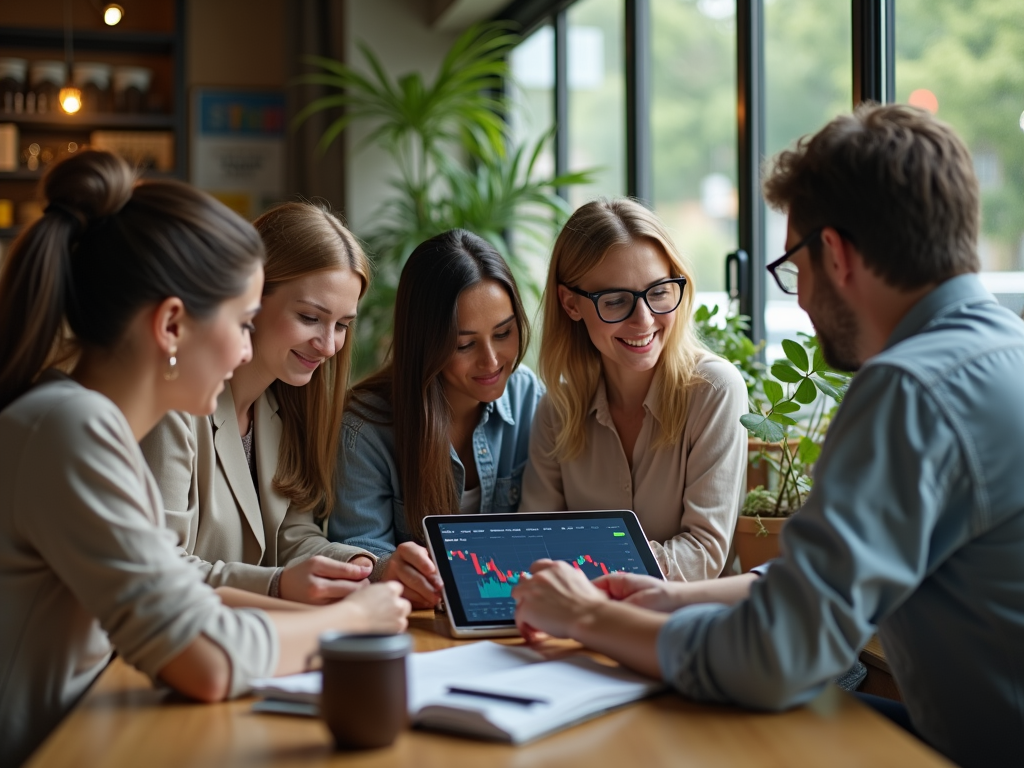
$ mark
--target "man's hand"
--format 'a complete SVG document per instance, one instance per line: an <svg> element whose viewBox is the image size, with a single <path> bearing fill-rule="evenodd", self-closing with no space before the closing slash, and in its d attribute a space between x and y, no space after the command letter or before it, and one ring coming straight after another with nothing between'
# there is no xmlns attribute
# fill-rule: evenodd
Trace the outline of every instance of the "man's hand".
<svg viewBox="0 0 1024 768"><path fill-rule="evenodd" d="M281 575L279 586L279 594L281 598L298 602L319 605L327 604L339 600L368 585L368 580L372 567L367 558L358 557L353 559L359 562L340 562L324 556L313 556L299 563L286 567Z"/></svg>
<svg viewBox="0 0 1024 768"><path fill-rule="evenodd" d="M606 593L592 584L585 575L565 562L544 559L537 561L531 566L529 574L523 573L511 594L517 605L515 615L516 624L524 638L531 642L539 639L542 632L555 637L576 637L580 626L594 610L598 606L607 602L608 598Z"/></svg>

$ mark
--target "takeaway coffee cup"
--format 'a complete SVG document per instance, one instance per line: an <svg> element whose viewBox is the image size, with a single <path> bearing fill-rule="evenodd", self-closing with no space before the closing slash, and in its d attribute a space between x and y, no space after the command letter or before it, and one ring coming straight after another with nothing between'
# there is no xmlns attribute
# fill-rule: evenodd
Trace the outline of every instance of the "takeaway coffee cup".
<svg viewBox="0 0 1024 768"><path fill-rule="evenodd" d="M320 714L335 738L336 745L342 749L365 749L390 745L407 723L406 658L413 646L409 634L381 635L332 634L320 636L320 654L323 664L323 682L320 706Z"/></svg>

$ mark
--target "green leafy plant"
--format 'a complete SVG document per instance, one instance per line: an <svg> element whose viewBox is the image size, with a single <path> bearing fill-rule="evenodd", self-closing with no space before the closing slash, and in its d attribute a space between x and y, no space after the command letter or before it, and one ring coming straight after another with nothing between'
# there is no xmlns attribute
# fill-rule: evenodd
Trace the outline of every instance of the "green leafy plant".
<svg viewBox="0 0 1024 768"><path fill-rule="evenodd" d="M747 334L750 328L750 319L747 315L727 313L724 317L719 317L720 306L700 305L694 313L693 320L698 336L710 351L734 364L743 377L747 387L749 397L753 403L767 369L761 360L759 354L764 345L763 341L755 345Z"/></svg>
<svg viewBox="0 0 1024 768"><path fill-rule="evenodd" d="M330 58L310 57L307 62L320 70L297 78L300 83L320 85L334 92L310 102L295 118L296 125L319 111L342 108L345 112L328 126L318 144L324 150L354 121L366 121L371 127L365 142L378 144L390 155L399 174L389 183L393 192L373 216L375 226L359 234L375 259L376 274L370 291L361 304L357 332L355 373L365 373L383 358L389 343L395 294L403 265L416 244L452 228L465 228L485 238L507 259L523 292L537 300L541 291L538 273L519 244L544 252L572 211L556 191L562 187L591 182L592 171L575 172L547 178L536 179L536 166L550 133L531 146L510 144L508 133L509 102L501 87L510 75L507 59L520 38L508 22L490 22L473 26L456 40L431 83L414 72L392 79L369 47L359 45L370 75Z"/></svg>
<svg viewBox="0 0 1024 768"><path fill-rule="evenodd" d="M754 399L752 411L739 419L751 436L759 440L761 447L756 460L767 462L777 481L777 487L769 489L760 486L748 492L741 514L760 517L784 517L798 510L810 491L812 482L811 471L821 452L822 443L834 412L845 395L851 376L827 366L816 337L800 333L800 342L788 338L781 343L786 357L774 363L761 381L760 392Z"/></svg>

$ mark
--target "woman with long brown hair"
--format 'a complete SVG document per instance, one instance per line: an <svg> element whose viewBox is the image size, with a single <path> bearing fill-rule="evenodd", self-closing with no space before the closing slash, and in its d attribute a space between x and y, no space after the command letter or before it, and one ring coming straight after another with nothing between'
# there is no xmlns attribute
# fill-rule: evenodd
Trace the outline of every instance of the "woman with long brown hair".
<svg viewBox="0 0 1024 768"><path fill-rule="evenodd" d="M263 247L253 226L205 194L176 181L136 181L126 162L109 153L86 151L54 165L43 179L46 213L15 240L0 273L0 617L0 765L20 765L99 675L115 652L147 675L193 698L209 702L244 693L254 678L301 671L324 631L393 632L404 630L409 606L396 585L374 585L335 605L312 608L226 588L216 591L204 582L199 570L182 559L165 524L163 501L137 443L171 409L208 415L232 370L251 356L249 333L261 296ZM70 375L48 368L61 342L73 342L77 355L67 361Z"/></svg>
<svg viewBox="0 0 1024 768"><path fill-rule="evenodd" d="M397 580L405 586L405 594L416 607L433 606L440 597L440 581L422 542L421 520L427 515L467 512L516 512L528 450L531 421L542 390L534 374L520 363L528 344L529 329L515 281L506 263L489 243L468 231L452 230L418 245L403 269L396 297L392 353L386 367L355 387L343 424L339 500L328 527L331 539L366 548L379 557L372 579Z"/></svg>
<svg viewBox="0 0 1024 768"><path fill-rule="evenodd" d="M267 251L261 312L254 319L253 360L235 371L210 417L171 412L141 443L164 499L170 528L178 532L182 548L204 572L208 582L311 604L339 599L365 583L375 559L364 550L327 541L320 524L334 506L337 441L348 388L351 355L350 330L370 278L369 262L354 237L328 209L312 203L292 202L273 207L254 222Z"/></svg>

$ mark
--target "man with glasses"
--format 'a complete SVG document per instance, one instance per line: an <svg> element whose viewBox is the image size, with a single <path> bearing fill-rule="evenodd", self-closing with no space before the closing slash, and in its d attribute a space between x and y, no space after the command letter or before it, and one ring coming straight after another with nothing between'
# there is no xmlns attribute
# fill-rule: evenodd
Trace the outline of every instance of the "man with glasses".
<svg viewBox="0 0 1024 768"><path fill-rule="evenodd" d="M778 156L764 186L768 203L788 213L787 251L768 267L782 290L795 294L815 325L826 359L836 367L858 372L828 434L809 499L783 530L783 554L759 577L748 575L701 585L664 585L618 574L607 580L604 595L555 565L530 568L533 574L515 593L521 626L573 637L636 668L662 676L685 696L769 709L790 707L811 700L828 680L848 668L874 633L878 633L907 708L890 714L960 765L1019 765L1024 753L1024 474L1019 467L1024 451L1024 324L986 292L978 278L979 191L969 152L949 127L921 110L895 105L863 106Z"/></svg>

